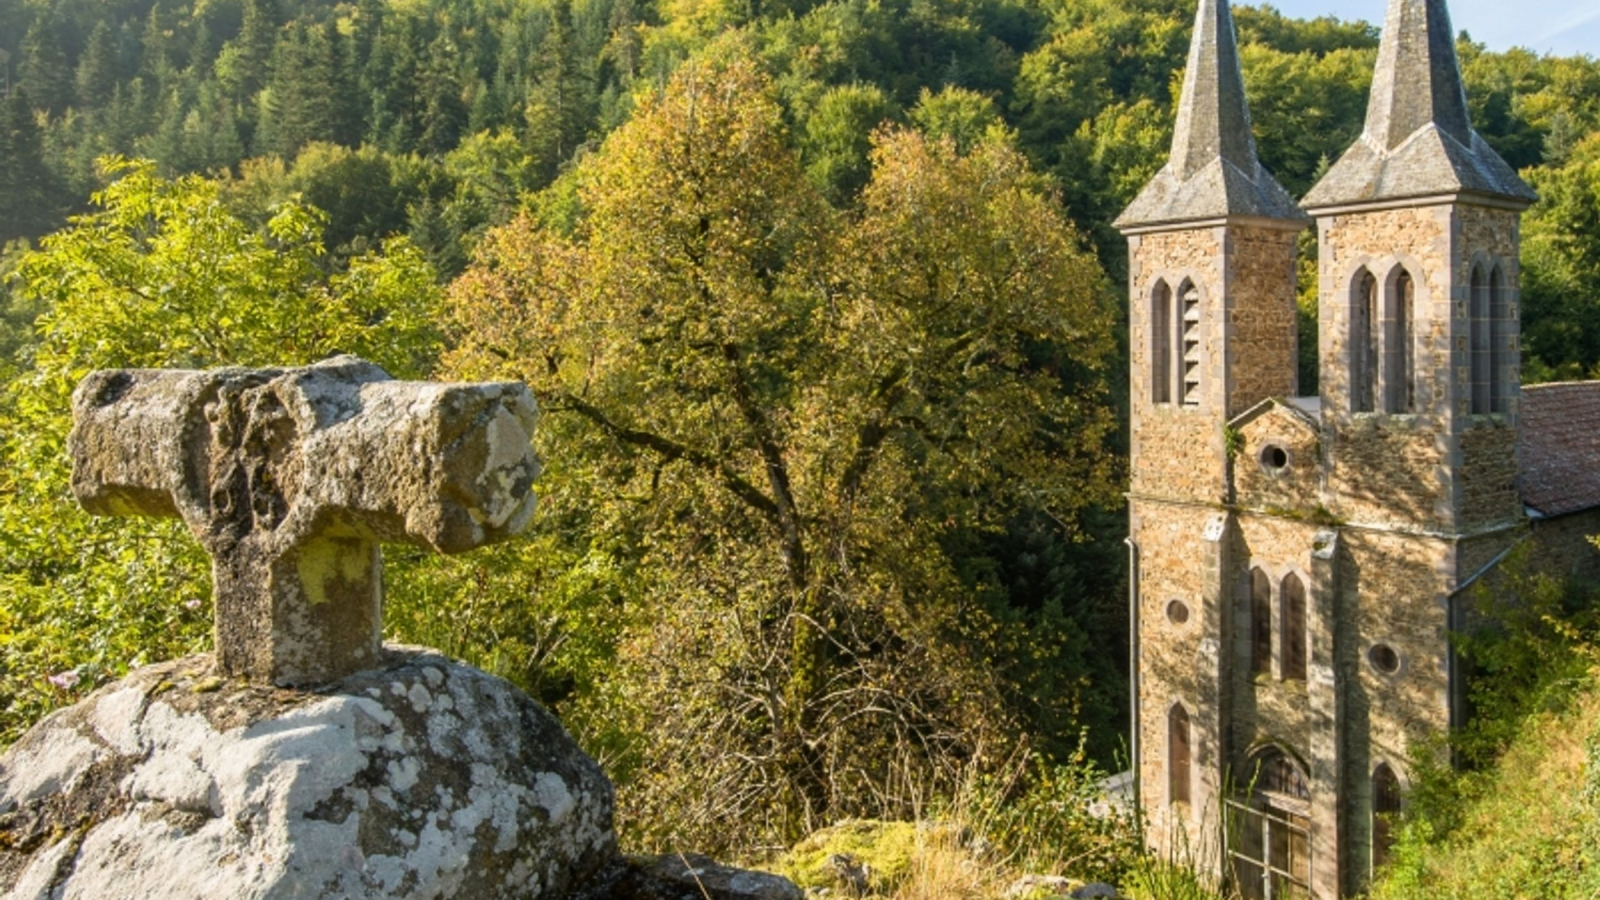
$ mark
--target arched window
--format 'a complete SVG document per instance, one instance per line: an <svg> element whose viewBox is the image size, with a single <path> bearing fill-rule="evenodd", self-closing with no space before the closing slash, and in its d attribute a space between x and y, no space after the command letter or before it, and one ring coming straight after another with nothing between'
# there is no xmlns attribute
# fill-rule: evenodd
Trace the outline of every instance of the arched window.
<svg viewBox="0 0 1600 900"><path fill-rule="evenodd" d="M1377 364L1379 357L1378 325L1379 321L1379 296L1377 279L1364 268L1356 273L1352 283L1350 302L1350 324L1348 336L1348 345L1350 368L1350 407L1352 412L1369 412L1375 409L1374 399L1377 391Z"/></svg>
<svg viewBox="0 0 1600 900"><path fill-rule="evenodd" d="M1179 330L1182 336L1181 357L1179 361L1181 400L1184 406L1194 407L1199 405L1201 400L1201 381L1203 368L1202 351L1202 328L1199 290L1187 279L1179 288L1181 303Z"/></svg>
<svg viewBox="0 0 1600 900"><path fill-rule="evenodd" d="M1390 279L1382 332L1384 351L1383 381L1384 411L1391 413L1412 413L1415 409L1414 371L1414 284L1409 272L1400 267Z"/></svg>
<svg viewBox="0 0 1600 900"><path fill-rule="evenodd" d="M1388 862L1394 839L1394 820L1401 809L1399 780L1388 764L1380 763L1372 774L1372 868L1376 871Z"/></svg>
<svg viewBox="0 0 1600 900"><path fill-rule="evenodd" d="M1189 803L1191 799L1191 730L1189 716L1181 703L1175 703L1169 712L1168 759L1169 803Z"/></svg>
<svg viewBox="0 0 1600 900"><path fill-rule="evenodd" d="M1268 576L1260 568L1253 568L1250 574L1251 674L1267 674L1271 672L1272 662L1271 588Z"/></svg>
<svg viewBox="0 0 1600 900"><path fill-rule="evenodd" d="M1310 897L1310 828L1311 794L1306 770L1282 750L1270 747L1253 757L1245 773L1251 790L1245 804L1230 804L1231 815L1229 855L1236 885L1245 899Z"/></svg>
<svg viewBox="0 0 1600 900"><path fill-rule="evenodd" d="M1150 346L1149 353L1152 403L1159 404L1170 403L1173 383L1172 367L1173 357L1173 320L1171 288L1162 280L1157 282L1152 295L1150 314Z"/></svg>
<svg viewBox="0 0 1600 900"><path fill-rule="evenodd" d="M1490 400L1492 413L1508 413L1510 409L1510 400L1513 390L1513 380L1517 378L1516 367L1510 364L1512 324L1510 316L1508 292L1504 268L1497 265L1490 276L1488 313L1489 323L1489 366L1491 390Z"/></svg>
<svg viewBox="0 0 1600 900"><path fill-rule="evenodd" d="M1286 680L1305 680L1307 667L1306 634L1306 598L1304 586L1296 574L1290 572L1280 585L1281 653L1281 677Z"/></svg>
<svg viewBox="0 0 1600 900"><path fill-rule="evenodd" d="M1489 280L1480 266L1474 265L1470 280L1469 346L1471 379L1471 413L1477 415L1490 413L1492 409L1493 377L1491 308Z"/></svg>

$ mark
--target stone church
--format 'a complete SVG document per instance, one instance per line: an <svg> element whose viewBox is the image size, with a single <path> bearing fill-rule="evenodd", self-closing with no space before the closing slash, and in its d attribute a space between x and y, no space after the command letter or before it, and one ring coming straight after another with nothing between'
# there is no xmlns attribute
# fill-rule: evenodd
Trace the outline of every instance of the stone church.
<svg viewBox="0 0 1600 900"><path fill-rule="evenodd" d="M1464 679L1448 638L1464 622L1467 590L1521 544L1531 543L1536 564L1593 573L1596 553L1583 536L1600 532L1600 383L1520 387L1519 217L1536 195L1472 128L1445 0L1390 0L1363 134L1298 205L1257 161L1228 0L1200 0L1169 161L1116 221L1130 246L1131 436L1130 522L1134 769L1139 800L1158 850L1181 844L1230 877L1246 897L1338 898L1359 893L1388 851L1390 816L1406 803L1409 757L1417 742L1452 727L1464 713ZM1319 397L1297 391L1296 246L1299 232L1314 225L1319 246Z"/></svg>

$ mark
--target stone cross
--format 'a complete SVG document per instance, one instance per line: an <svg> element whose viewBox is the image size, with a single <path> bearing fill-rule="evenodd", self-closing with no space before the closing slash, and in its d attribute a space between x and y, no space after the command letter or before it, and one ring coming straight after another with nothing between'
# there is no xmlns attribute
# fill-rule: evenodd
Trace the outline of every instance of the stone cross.
<svg viewBox="0 0 1600 900"><path fill-rule="evenodd" d="M323 684L378 663L383 606L380 542L405 542L452 554L510 537L526 526L535 505L530 486L541 468L529 442L537 411L530 392L522 383L454 384L396 381L376 366L352 357L341 357L300 369L108 370L90 373L73 393L74 428L69 438L73 492L94 515L180 516L213 559L215 656L221 673L285 685Z"/></svg>

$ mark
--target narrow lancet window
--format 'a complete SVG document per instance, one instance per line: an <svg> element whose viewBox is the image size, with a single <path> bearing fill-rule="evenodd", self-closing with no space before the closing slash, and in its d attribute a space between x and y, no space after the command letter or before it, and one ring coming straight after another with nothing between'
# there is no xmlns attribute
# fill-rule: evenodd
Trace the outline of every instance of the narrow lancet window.
<svg viewBox="0 0 1600 900"><path fill-rule="evenodd" d="M1376 278L1363 268L1356 275L1352 285L1348 342L1350 369L1350 403L1352 412L1370 412L1374 410L1374 398L1377 388L1378 334L1378 286Z"/></svg>
<svg viewBox="0 0 1600 900"><path fill-rule="evenodd" d="M1290 573L1284 579L1280 587L1281 607L1281 677L1285 680L1305 680L1307 666L1306 633L1306 596L1303 584L1296 574Z"/></svg>
<svg viewBox="0 0 1600 900"><path fill-rule="evenodd" d="M1488 310L1489 328L1489 368L1491 412L1502 414L1509 413L1514 381L1517 377L1516 367L1511 364L1512 338L1512 324L1504 268L1497 266L1490 277Z"/></svg>
<svg viewBox="0 0 1600 900"><path fill-rule="evenodd" d="M1151 399L1153 404L1166 404L1172 401L1173 376L1172 371L1173 356L1172 329L1173 325L1172 292L1164 280L1158 282L1152 295L1150 317L1150 361Z"/></svg>
<svg viewBox="0 0 1600 900"><path fill-rule="evenodd" d="M1491 308L1490 287L1482 267L1474 266L1470 279L1469 340L1471 383L1471 396L1470 410L1473 415L1489 414L1492 409L1493 378Z"/></svg>
<svg viewBox="0 0 1600 900"><path fill-rule="evenodd" d="M1372 778L1372 867L1374 872L1388 863L1394 840L1394 821L1401 809L1400 786L1397 776L1387 764L1380 763L1374 771Z"/></svg>
<svg viewBox="0 0 1600 900"><path fill-rule="evenodd" d="M1191 732L1189 715L1181 704L1174 704L1169 713L1169 751L1168 770L1170 803L1189 803L1191 799Z"/></svg>
<svg viewBox="0 0 1600 900"><path fill-rule="evenodd" d="M1272 666L1271 590L1269 578L1260 568L1251 570L1250 602L1251 642L1251 674L1270 674Z"/></svg>
<svg viewBox="0 0 1600 900"><path fill-rule="evenodd" d="M1414 371L1414 283L1409 273L1402 268L1391 278L1388 301L1385 305L1383 327L1384 359L1384 410L1390 413L1410 413L1415 411Z"/></svg>

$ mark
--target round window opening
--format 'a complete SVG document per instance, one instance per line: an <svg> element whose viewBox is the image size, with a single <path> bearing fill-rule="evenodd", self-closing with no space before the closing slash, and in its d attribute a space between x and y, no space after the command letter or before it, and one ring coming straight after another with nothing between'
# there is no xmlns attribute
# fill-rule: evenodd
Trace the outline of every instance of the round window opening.
<svg viewBox="0 0 1600 900"><path fill-rule="evenodd" d="M1166 612L1169 619L1173 624L1182 625L1186 623L1189 618L1189 610L1186 604L1180 600L1171 600L1167 606Z"/></svg>
<svg viewBox="0 0 1600 900"><path fill-rule="evenodd" d="M1386 675L1396 674L1400 667L1400 658L1397 652L1389 645L1379 642L1371 647L1368 654L1369 661L1376 670Z"/></svg>
<svg viewBox="0 0 1600 900"><path fill-rule="evenodd" d="M1267 445L1260 454L1260 461L1263 467L1269 471L1276 472L1286 467L1289 461L1287 452L1281 447L1276 445Z"/></svg>

